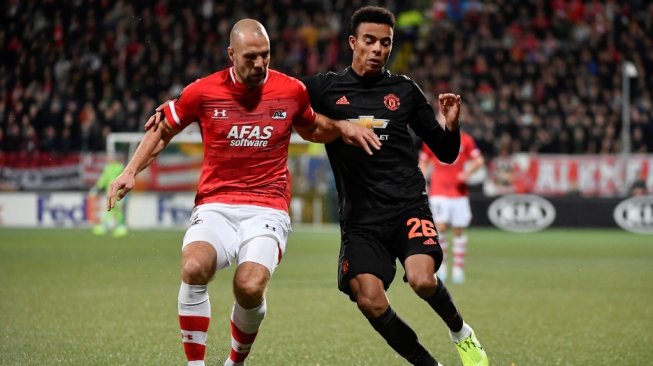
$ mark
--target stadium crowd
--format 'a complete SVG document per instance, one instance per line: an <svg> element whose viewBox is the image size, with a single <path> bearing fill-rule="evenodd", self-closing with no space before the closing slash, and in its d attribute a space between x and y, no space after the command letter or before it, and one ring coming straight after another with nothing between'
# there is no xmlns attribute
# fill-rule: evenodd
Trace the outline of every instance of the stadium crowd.
<svg viewBox="0 0 653 366"><path fill-rule="evenodd" d="M0 144L2 151L39 152L104 151L108 132L138 131L160 101L179 95L182 85L227 66L228 31L236 20L246 17L258 19L267 26L272 44L272 68L298 76L344 68L352 58L346 40L349 30L347 22L353 11L368 2L356 1L243 0L239 2L158 0L132 2L100 0L30 1L10 0L2 5L0 36ZM404 73L416 80L431 99L444 90L460 92L465 105L461 119L487 158L517 152L586 154L621 152L621 62L629 59L639 72L631 81L631 152L653 153L653 3L643 0L618 1L544 0L513 1L434 0L430 1L376 1L398 15L397 33L390 67L393 72Z"/></svg>

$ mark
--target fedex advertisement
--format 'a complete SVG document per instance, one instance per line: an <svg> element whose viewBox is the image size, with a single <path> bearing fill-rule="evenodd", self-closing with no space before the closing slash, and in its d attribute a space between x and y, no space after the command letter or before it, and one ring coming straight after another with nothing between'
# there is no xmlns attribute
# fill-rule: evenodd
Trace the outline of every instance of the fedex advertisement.
<svg viewBox="0 0 653 366"><path fill-rule="evenodd" d="M0 227L87 227L99 222L105 208L104 195L89 195L85 192L17 193L4 193L0 194ZM134 229L165 228L186 228L194 205L194 193L131 193L123 202L125 210L127 226Z"/></svg>
<svg viewBox="0 0 653 366"><path fill-rule="evenodd" d="M194 193L161 193L159 194L137 194L128 198L126 202L126 217L127 223L130 228L186 228L194 205Z"/></svg>
<svg viewBox="0 0 653 366"><path fill-rule="evenodd" d="M36 210L36 220L38 226L73 227L85 226L89 223L95 222L99 216L98 207L95 203L95 200L85 194L73 193L46 193L37 195Z"/></svg>

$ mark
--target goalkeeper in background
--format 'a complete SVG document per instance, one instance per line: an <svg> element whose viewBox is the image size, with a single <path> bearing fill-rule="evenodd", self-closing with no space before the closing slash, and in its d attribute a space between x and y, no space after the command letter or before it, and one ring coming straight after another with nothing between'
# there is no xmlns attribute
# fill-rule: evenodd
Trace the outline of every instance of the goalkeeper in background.
<svg viewBox="0 0 653 366"><path fill-rule="evenodd" d="M112 233L114 237L121 237L126 235L128 230L125 224L124 205L124 201L119 201L111 211L102 210L100 222L95 225L92 230L95 235L102 235L106 234L108 230L112 229ZM123 164L111 156L108 160L97 182L90 190L90 195L95 198L101 190L105 195L108 191L110 183L119 176L124 168Z"/></svg>

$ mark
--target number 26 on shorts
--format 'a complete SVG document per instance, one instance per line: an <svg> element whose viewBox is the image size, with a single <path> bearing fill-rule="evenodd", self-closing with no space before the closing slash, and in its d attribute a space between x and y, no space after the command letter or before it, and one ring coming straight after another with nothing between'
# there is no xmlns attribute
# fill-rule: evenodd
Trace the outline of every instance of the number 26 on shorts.
<svg viewBox="0 0 653 366"><path fill-rule="evenodd" d="M429 220L422 219L416 218L411 218L407 220L406 226L412 226L408 234L408 239L412 239L418 237L433 237L437 235L437 231L436 230L433 222Z"/></svg>

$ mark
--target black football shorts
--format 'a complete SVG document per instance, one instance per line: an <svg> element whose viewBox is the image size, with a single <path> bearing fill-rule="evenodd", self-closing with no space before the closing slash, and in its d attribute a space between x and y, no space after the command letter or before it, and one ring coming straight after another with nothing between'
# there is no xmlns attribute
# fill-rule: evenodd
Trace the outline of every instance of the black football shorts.
<svg viewBox="0 0 653 366"><path fill-rule="evenodd" d="M442 251L438 241L436 229L428 205L403 212L397 219L379 224L342 228L338 273L338 289L347 294L353 302L354 300L348 281L359 274L370 273L381 279L387 291L396 274L396 258L403 265L406 258L415 254L429 254L435 259L435 269L438 269L442 261Z"/></svg>

